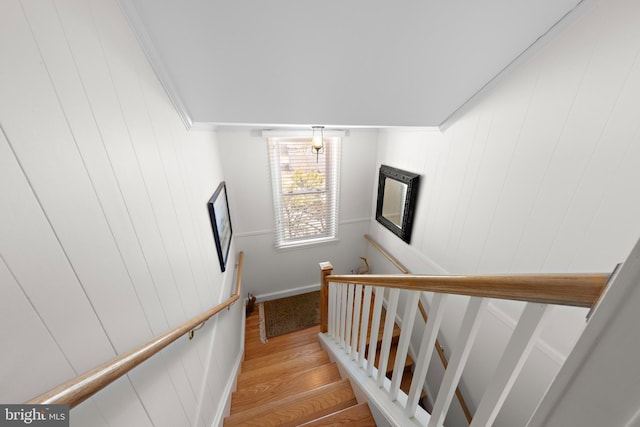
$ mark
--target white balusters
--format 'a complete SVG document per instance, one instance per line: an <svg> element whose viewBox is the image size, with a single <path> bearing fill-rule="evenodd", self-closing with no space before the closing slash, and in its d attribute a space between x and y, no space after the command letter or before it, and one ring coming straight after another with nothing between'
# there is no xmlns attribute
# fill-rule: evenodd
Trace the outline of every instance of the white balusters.
<svg viewBox="0 0 640 427"><path fill-rule="evenodd" d="M546 304L528 303L523 312L508 344L498 364L496 371L487 388L481 400L470 427L476 427L492 425L495 419L535 343L541 328L541 321L548 307Z"/></svg>
<svg viewBox="0 0 640 427"><path fill-rule="evenodd" d="M337 349L353 368L371 378L367 379L368 384L397 408L399 414L429 427L442 427L481 323L481 317L488 304L488 299L470 297L452 353L430 416L420 409L418 405L434 350L437 337L445 312L447 294L433 294L428 320L422 333L409 392L405 399L401 396L400 387L421 292L391 288L387 291L386 312L381 345L377 347L385 297L385 288L358 284L328 283L328 337L332 338L331 345ZM533 347L541 328L541 321L548 306L542 304L528 303L503 354L473 417L471 427L482 427L492 425ZM386 379L400 293L406 294L406 303L402 317L402 329L398 343L391 381ZM376 375L373 375L376 356L379 360Z"/></svg>
<svg viewBox="0 0 640 427"><path fill-rule="evenodd" d="M389 298L386 309L386 315L382 342L380 350L380 354L378 366L378 372L377 383L379 387L383 386L384 381L389 358L390 351L393 332L395 325L395 318L399 299L400 289L391 289L389 293Z"/></svg>
<svg viewBox="0 0 640 427"><path fill-rule="evenodd" d="M347 284L347 308L345 328L345 350L348 354L350 351L351 340L352 326L353 314L354 292L354 284Z"/></svg>
<svg viewBox="0 0 640 427"><path fill-rule="evenodd" d="M335 300L335 290L337 285L333 283L329 283L328 286L328 332L329 336L334 337L336 336L335 329L335 313L336 309Z"/></svg>
<svg viewBox="0 0 640 427"><path fill-rule="evenodd" d="M367 360L368 360L367 371L368 376L372 376L377 347L377 341L380 324L382 308L384 296L384 288L380 287L376 287L375 292L375 297L371 327L369 350Z"/></svg>
<svg viewBox="0 0 640 427"><path fill-rule="evenodd" d="M423 387L425 382L429 364L433 355L434 347L442 320L445 312L444 308L447 294L435 294L432 301L431 308L431 312L423 332L422 339L410 388L405 412L410 418L415 416Z"/></svg>
<svg viewBox="0 0 640 427"><path fill-rule="evenodd" d="M365 286L364 289L363 302L363 306L361 319L359 355L358 360L358 366L363 368L364 364L366 346L367 344L367 338L369 322L369 317L371 302L372 286Z"/></svg>
<svg viewBox="0 0 640 427"><path fill-rule="evenodd" d="M347 286L342 285L340 295L341 293L340 302L340 329L339 334L340 338L339 342L341 347L345 348L345 329L346 319L347 297Z"/></svg>
<svg viewBox="0 0 640 427"><path fill-rule="evenodd" d="M402 320L402 328L400 337L397 348L395 364L394 365L389 395L392 401L397 400L398 394L404 371L405 364L416 314L418 306L419 296L419 292L411 291L405 291L406 297L406 304Z"/></svg>
<svg viewBox="0 0 640 427"><path fill-rule="evenodd" d="M480 325L480 318L487 306L488 300L484 298L471 297L465 314L463 319L456 343L435 402L428 427L438 427L442 426L455 391Z"/></svg>
<svg viewBox="0 0 640 427"><path fill-rule="evenodd" d="M355 361L358 347L358 341L359 337L358 334L360 323L360 317L362 294L362 285L355 285L354 292L354 300L353 317L351 337L351 356Z"/></svg>

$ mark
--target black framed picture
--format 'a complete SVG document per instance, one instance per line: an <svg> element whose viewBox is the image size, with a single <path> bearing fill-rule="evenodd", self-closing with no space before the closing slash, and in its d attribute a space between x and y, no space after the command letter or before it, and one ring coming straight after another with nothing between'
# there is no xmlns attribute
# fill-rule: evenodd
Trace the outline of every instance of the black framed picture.
<svg viewBox="0 0 640 427"><path fill-rule="evenodd" d="M413 220L419 186L420 176L414 173L395 168L385 165L381 165L379 172L378 190L376 212L376 220L393 233L406 242L410 244L411 238Z"/></svg>
<svg viewBox="0 0 640 427"><path fill-rule="evenodd" d="M215 243L222 273L225 271L230 248L232 233L232 229L229 211L227 195L225 182L223 180L218 187L211 198L208 203L208 208L214 236Z"/></svg>

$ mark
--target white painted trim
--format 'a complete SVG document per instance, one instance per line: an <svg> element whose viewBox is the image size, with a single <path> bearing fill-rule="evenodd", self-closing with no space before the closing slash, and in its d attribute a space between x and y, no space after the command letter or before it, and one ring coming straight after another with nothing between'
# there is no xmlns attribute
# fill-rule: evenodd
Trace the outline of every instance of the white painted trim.
<svg viewBox="0 0 640 427"><path fill-rule="evenodd" d="M244 358L244 346L245 340L246 318L245 314L247 301L246 298L243 302L243 306L241 318L240 349L230 376L223 392L225 404L218 407L216 414L212 422L211 427L223 427L224 422L224 418L230 414L232 393L237 389L237 379L240 372L241 365Z"/></svg>
<svg viewBox="0 0 640 427"><path fill-rule="evenodd" d="M320 246L329 245L334 245L339 243L340 239L337 237L332 237L328 238L321 238L311 239L290 244L279 246L275 244L273 246L275 251L280 252L292 251Z"/></svg>
<svg viewBox="0 0 640 427"><path fill-rule="evenodd" d="M262 130L262 136L266 138L311 138L313 135L313 131L311 130L311 126L299 129L290 129L268 130ZM347 131L339 129L329 129L325 128L322 133L324 138L332 138L339 137L341 138L347 136Z"/></svg>
<svg viewBox="0 0 640 427"><path fill-rule="evenodd" d="M274 292L260 295L256 295L256 302L262 302L275 299L282 298L290 296L302 294L315 291L320 290L320 283L314 284L281 291Z"/></svg>
<svg viewBox="0 0 640 427"><path fill-rule="evenodd" d="M215 131L231 131L251 129L253 136L262 136L263 130L276 131L280 129L285 130L309 130L314 124L260 123L234 122L209 122L199 121L193 123L192 130ZM403 126L381 125L365 125L325 124L325 128L329 130L340 130L345 132L345 137L348 137L350 130L359 130L384 131L384 130L405 132L409 133L418 132L440 132L439 126Z"/></svg>
<svg viewBox="0 0 640 427"><path fill-rule="evenodd" d="M213 421L211 425L213 427L223 427L224 419L229 413L232 395L237 383L237 378L240 372L240 367L243 360L244 353L243 349L238 354L234 366L228 379L223 394L225 405L219 405ZM243 322L242 328L244 332L244 320ZM243 344L244 342L244 336L243 338Z"/></svg>
<svg viewBox="0 0 640 427"><path fill-rule="evenodd" d="M413 251L415 255L434 269L439 273L445 275L451 274L446 271L446 269L442 267L436 262L434 260L418 250L418 249L410 245L410 249Z"/></svg>
<svg viewBox="0 0 640 427"><path fill-rule="evenodd" d="M438 273L444 275L448 275L450 274L446 269L442 267L436 262L425 254L420 251L417 247L403 243L408 251L411 252L411 255L417 258L421 261L426 264L433 269ZM376 221L372 218L371 223L377 226L381 233L374 233L374 239L378 235L382 235L389 232L380 223ZM378 242L382 239L377 238ZM377 251L374 247L372 250Z"/></svg>
<svg viewBox="0 0 640 427"><path fill-rule="evenodd" d="M505 80L515 70L531 59L536 53L574 22L595 6L598 0L581 0L577 5L563 16L544 33L533 42L508 64L487 82L456 110L451 114L439 125L439 129L444 132L479 102L482 98Z"/></svg>
<svg viewBox="0 0 640 427"><path fill-rule="evenodd" d="M252 237L267 235L276 233L274 229L265 229L263 230L258 230L240 233L234 233L234 239Z"/></svg>
<svg viewBox="0 0 640 427"><path fill-rule="evenodd" d="M243 238L259 236L272 234L276 234L274 229L264 229L262 230L258 230L239 233L234 234L234 238ZM369 222L373 219L370 217L364 217L362 218L356 218L343 220L338 222L338 226L348 225L353 224L367 222Z"/></svg>
<svg viewBox="0 0 640 427"><path fill-rule="evenodd" d="M123 0L117 0L143 51L163 88L181 119L187 130L192 129L193 123L191 116L177 89L169 77L169 73L165 69L152 40L148 33L135 5L131 2Z"/></svg>
<svg viewBox="0 0 640 427"><path fill-rule="evenodd" d="M439 126L415 127L393 127L389 126L385 127L378 128L383 134L392 132L395 133L441 133L441 130Z"/></svg>
<svg viewBox="0 0 640 427"><path fill-rule="evenodd" d="M343 220L338 222L338 226L353 224L357 223L370 222L372 219L372 217L364 217L360 218L356 218Z"/></svg>
<svg viewBox="0 0 640 427"><path fill-rule="evenodd" d="M221 128L216 124L214 123L204 122L192 122L192 124L190 130L195 131L204 132L208 132L217 131Z"/></svg>

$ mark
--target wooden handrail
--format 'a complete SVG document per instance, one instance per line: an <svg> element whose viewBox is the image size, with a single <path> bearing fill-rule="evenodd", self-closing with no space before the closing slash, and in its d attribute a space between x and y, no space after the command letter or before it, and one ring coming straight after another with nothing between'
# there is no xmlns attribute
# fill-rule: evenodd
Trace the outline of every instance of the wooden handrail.
<svg viewBox="0 0 640 427"><path fill-rule="evenodd" d="M167 346L205 322L213 316L236 302L240 297L240 293L242 277L243 252L239 252L237 265L238 267L235 292L230 298L210 309L138 347L125 354L120 355L84 374L72 379L61 385L25 403L28 404L68 404L72 408L85 400L154 355Z"/></svg>
<svg viewBox="0 0 640 427"><path fill-rule="evenodd" d="M556 292L562 290L563 293L577 290L571 288L576 286L581 287L584 280L586 286L590 291L586 293L590 296L585 300L581 298L581 301L568 304L566 305L575 305L593 307L597 302L605 288L609 275L607 274L601 274L599 275L570 275L554 276L558 286L553 286L553 295L554 303L556 303ZM410 274L410 271L388 252L370 236L365 234L364 238L399 270L405 275ZM505 282L506 286L512 289L521 285L517 283L518 278L526 279L525 286L535 286L535 290L539 292L543 291L538 283L535 283L534 276L511 276L512 280L506 278L510 276L499 276L500 280ZM470 425L473 417L459 387L456 387L455 393L467 421ZM449 363L440 342L436 338L435 348L445 370ZM418 302L418 307L425 323L427 322L428 316L421 302ZM502 297L506 298L527 301L527 295L519 295L524 298L518 298L511 295ZM495 289L490 289L491 295L473 295L476 296L489 296L493 298L502 298L499 296L495 295ZM475 279L471 279L467 284L474 285ZM543 275L546 282L551 276ZM457 285L463 284L465 282L462 278ZM487 280L498 276L486 276ZM327 282L334 279L331 277L327 277ZM453 284L449 278L444 280L450 280L448 284ZM507 290L502 288L501 294ZM567 299L565 294L562 299ZM536 299L540 296L536 294Z"/></svg>
<svg viewBox="0 0 640 427"><path fill-rule="evenodd" d="M410 274L410 271L388 252L376 241L372 237L365 233L364 238L396 267L404 274ZM471 424L473 417L459 386L455 389L455 394L468 424ZM434 345L436 351L445 370L448 368L448 361L443 348L438 339L436 338ZM426 324L428 320L428 315L420 299L418 302L418 308L425 323Z"/></svg>
<svg viewBox="0 0 640 427"><path fill-rule="evenodd" d="M590 308L596 303L604 289L609 276L608 274L524 274L520 275L492 275L472 276L434 275L331 275L326 278L330 282L353 283L392 288L481 297L513 300L548 304L565 305Z"/></svg>
<svg viewBox="0 0 640 427"><path fill-rule="evenodd" d="M404 274L410 274L410 271L403 265L394 257L389 253L376 241L372 237L365 233L364 238L397 268Z"/></svg>

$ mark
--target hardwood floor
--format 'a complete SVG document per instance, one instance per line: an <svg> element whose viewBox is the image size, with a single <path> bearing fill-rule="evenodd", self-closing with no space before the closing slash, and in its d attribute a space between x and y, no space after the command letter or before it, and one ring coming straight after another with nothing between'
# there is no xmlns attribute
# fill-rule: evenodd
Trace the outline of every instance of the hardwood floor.
<svg viewBox="0 0 640 427"><path fill-rule="evenodd" d="M335 363L331 363L327 353L321 349L317 336L319 332L319 325L292 333L269 339L267 343L260 342L259 317L257 310L247 318L245 337L245 356L238 379L237 391L232 394L231 413L224 421L224 426L333 426L348 425L356 427L376 426L366 403L358 404L348 380L342 379Z"/></svg>
<svg viewBox="0 0 640 427"><path fill-rule="evenodd" d="M366 402L358 404L347 378L342 380L337 366L329 360L328 354L322 349L318 340L319 325L270 339L265 344L260 341L259 315L257 310L246 319L244 359L237 383L237 391L232 394L231 413L224 421L224 426L303 426L307 427L348 425L352 427L376 426ZM387 375L391 376L400 330L396 325L393 335ZM401 389L408 393L412 372L413 361L407 356ZM377 335L377 347L381 345L383 321Z"/></svg>
<svg viewBox="0 0 640 427"><path fill-rule="evenodd" d="M245 361L261 357L266 355L283 351L303 345L314 343L318 343L317 335L319 334L319 326L316 326L292 333L269 339L267 343L263 344L260 340L259 319L257 308L246 320L245 343Z"/></svg>

